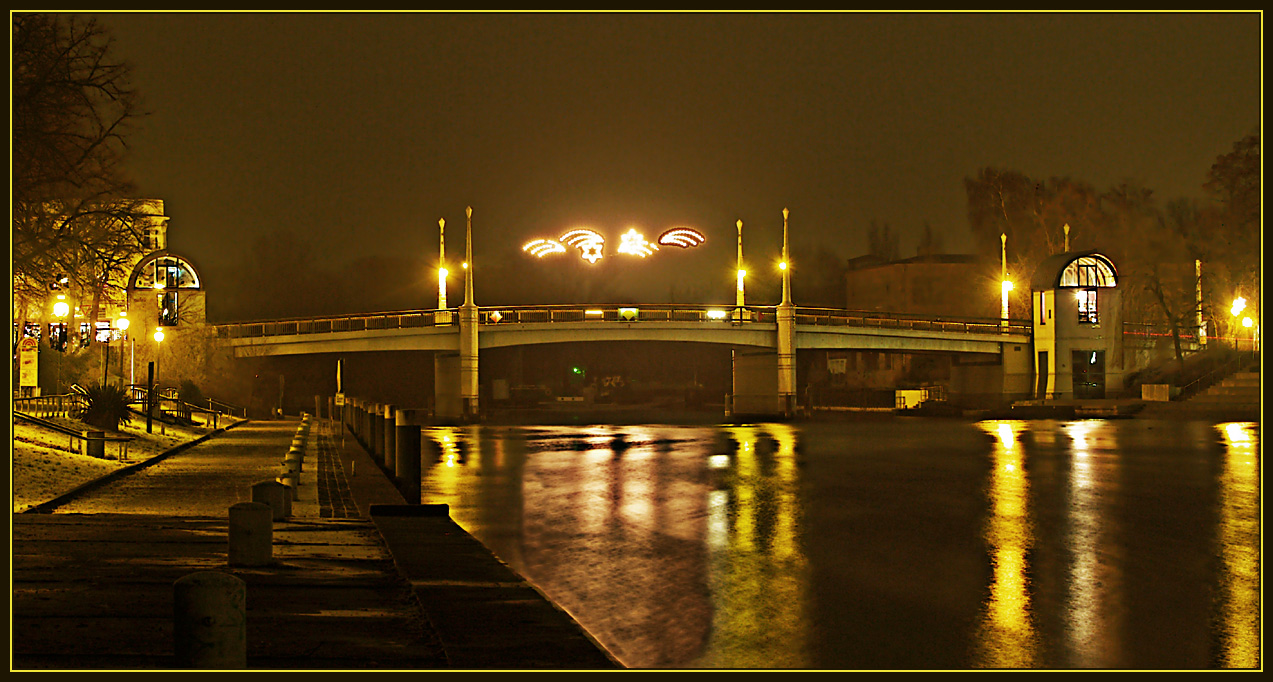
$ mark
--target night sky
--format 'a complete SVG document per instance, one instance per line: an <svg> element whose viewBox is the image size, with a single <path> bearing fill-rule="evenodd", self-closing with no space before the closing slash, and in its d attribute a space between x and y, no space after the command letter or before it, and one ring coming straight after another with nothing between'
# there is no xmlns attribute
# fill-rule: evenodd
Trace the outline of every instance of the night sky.
<svg viewBox="0 0 1273 682"><path fill-rule="evenodd" d="M114 53L130 62L149 115L130 138L134 156L128 166L143 195L164 199L170 220L170 248L213 270L236 263L256 236L283 229L305 237L319 263L336 269L357 258L405 255L436 259L438 218L446 218L448 256L463 254L464 206L473 206L479 304L500 303L496 283L482 283L480 263L520 256L520 243L586 225L613 240L633 225L652 237L671 226L688 225L707 233L708 242L694 250L660 252L657 277L719 281L723 296L731 291L736 219L744 220L745 251L757 260L778 255L783 207L789 207L792 244L824 246L845 259L865 254L872 219L901 232L900 254L912 256L924 222L943 235L947 252L970 251L963 180L985 165L1013 169L1037 178L1069 176L1103 188L1127 178L1151 187L1162 200L1199 195L1210 164L1261 125L1261 14L737 14L131 13L95 15L114 38ZM420 292L420 308L435 304L436 291Z"/></svg>

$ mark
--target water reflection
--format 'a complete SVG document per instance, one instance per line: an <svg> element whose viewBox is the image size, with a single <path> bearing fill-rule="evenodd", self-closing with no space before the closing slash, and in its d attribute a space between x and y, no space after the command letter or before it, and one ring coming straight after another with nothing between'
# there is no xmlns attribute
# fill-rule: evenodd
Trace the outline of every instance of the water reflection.
<svg viewBox="0 0 1273 682"><path fill-rule="evenodd" d="M1031 604L1029 553L1033 540L1033 529L1029 514L1029 484L1018 436L1025 430L1025 423L1014 421L980 423L995 439L991 454L992 467L987 492L990 509L985 531L985 540L991 555L992 580L977 634L977 644L974 662L978 667L1022 668L1035 666L1038 646Z"/></svg>
<svg viewBox="0 0 1273 682"><path fill-rule="evenodd" d="M1117 543L1107 527L1111 511L1104 502L1118 494L1117 451L1112 442L1113 427L1109 421L1081 420L1064 424L1061 428L1070 438L1069 498L1065 544L1070 552L1064 624L1070 656L1066 667L1096 668L1113 666L1121 629L1112 606L1118 599L1122 589L1120 570L1115 561Z"/></svg>
<svg viewBox="0 0 1273 682"><path fill-rule="evenodd" d="M712 634L704 655L694 665L709 667L780 668L805 666L808 623L806 604L806 560L800 544L796 430L786 423L725 428L733 443L733 471L720 488L709 493L710 586L713 609ZM722 460L708 460L720 467Z"/></svg>
<svg viewBox="0 0 1273 682"><path fill-rule="evenodd" d="M1173 667L1259 666L1259 424L1149 424L1135 420L1087 420L1068 422L1010 421L890 424L765 424L713 427L652 426L425 428L424 501L450 503L453 518L571 614L628 667L858 667L1116 668L1168 662Z"/></svg>
<svg viewBox="0 0 1273 682"><path fill-rule="evenodd" d="M1221 573L1219 581L1218 629L1219 655L1218 666L1234 668L1254 668L1260 665L1260 590L1259 523L1260 513L1259 468L1256 425L1251 423L1226 423L1218 426L1225 448L1220 484L1220 513L1218 533Z"/></svg>

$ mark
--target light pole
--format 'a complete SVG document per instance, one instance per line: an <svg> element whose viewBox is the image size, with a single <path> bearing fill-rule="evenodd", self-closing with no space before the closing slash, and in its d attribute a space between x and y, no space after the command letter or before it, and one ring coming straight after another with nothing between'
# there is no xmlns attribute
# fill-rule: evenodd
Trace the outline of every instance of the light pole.
<svg viewBox="0 0 1273 682"><path fill-rule="evenodd" d="M443 310L447 309L446 286L446 280L449 273L445 266L445 244L444 233L445 219L439 219L439 259L438 282L438 309Z"/></svg>
<svg viewBox="0 0 1273 682"><path fill-rule="evenodd" d="M1009 294L1013 288L1013 283L1007 278L1006 263L1006 233L1001 233L1001 325L1004 329L1008 326L1009 314Z"/></svg>
<svg viewBox="0 0 1273 682"><path fill-rule="evenodd" d="M116 328L119 332L121 343L121 348L119 353L120 359L120 377L121 389L123 388L124 380L124 351L123 340L130 323L126 312L121 312L115 324Z"/></svg>
<svg viewBox="0 0 1273 682"><path fill-rule="evenodd" d="M66 338L65 318L69 313L70 308L63 294L58 294L58 299L55 303L53 309L54 314L59 320L59 334L58 343L59 349L64 355L65 350ZM60 395L60 379L62 364L65 355L58 358L58 367L55 386L55 395Z"/></svg>
<svg viewBox="0 0 1273 682"><path fill-rule="evenodd" d="M1231 307L1231 314L1236 325L1238 316L1246 309L1246 298L1237 295L1234 300ZM1240 335L1235 331L1234 338L1234 344L1236 349L1240 351ZM1246 318L1247 322L1251 318Z"/></svg>
<svg viewBox="0 0 1273 682"><path fill-rule="evenodd" d="M742 310L745 305L745 299L744 282L746 274L743 263L743 247L742 238L743 222L739 219L736 224L737 228L737 263L736 274L737 278L736 291L736 305L738 309L737 314L741 320Z"/></svg>
<svg viewBox="0 0 1273 682"><path fill-rule="evenodd" d="M154 394L150 396L152 408L152 410L159 405L159 397L156 388L160 381L160 360L161 346L165 336L164 332L162 327L158 327L154 333L153 338L156 344L155 353L155 381L150 390Z"/></svg>

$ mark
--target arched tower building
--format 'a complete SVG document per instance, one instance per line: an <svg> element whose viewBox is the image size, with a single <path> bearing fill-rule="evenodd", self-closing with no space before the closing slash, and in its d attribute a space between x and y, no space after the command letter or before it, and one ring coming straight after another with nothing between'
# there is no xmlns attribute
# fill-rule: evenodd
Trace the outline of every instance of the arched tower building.
<svg viewBox="0 0 1273 682"><path fill-rule="evenodd" d="M1035 375L1034 397L1040 399L1096 399L1119 395L1124 386L1123 329L1121 297L1116 268L1110 259L1094 250L1056 254L1041 262L1031 286Z"/></svg>

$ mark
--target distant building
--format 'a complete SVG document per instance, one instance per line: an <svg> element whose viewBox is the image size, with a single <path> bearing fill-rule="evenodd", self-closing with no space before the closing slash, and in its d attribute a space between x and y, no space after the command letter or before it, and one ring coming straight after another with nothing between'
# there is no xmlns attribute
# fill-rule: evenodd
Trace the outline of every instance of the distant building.
<svg viewBox="0 0 1273 682"><path fill-rule="evenodd" d="M997 318L1000 313L999 265L973 255L957 254L930 254L894 261L868 255L848 260L845 273L846 305L847 309L936 318ZM836 403L892 405L891 389L925 386L945 386L949 384L953 359L945 355L842 350L811 353L802 375L807 378L809 397L816 403L820 396L828 404Z"/></svg>
<svg viewBox="0 0 1273 682"><path fill-rule="evenodd" d="M870 255L848 260L846 275L846 307L850 309L880 311L939 317L999 317L999 280L998 263L991 264L976 256L961 254L932 254L895 261L886 261Z"/></svg>

